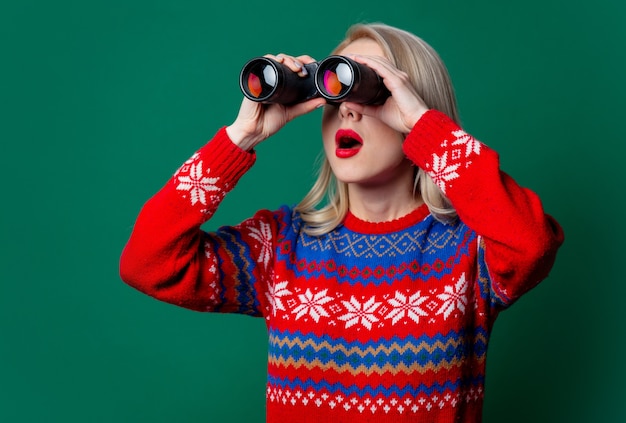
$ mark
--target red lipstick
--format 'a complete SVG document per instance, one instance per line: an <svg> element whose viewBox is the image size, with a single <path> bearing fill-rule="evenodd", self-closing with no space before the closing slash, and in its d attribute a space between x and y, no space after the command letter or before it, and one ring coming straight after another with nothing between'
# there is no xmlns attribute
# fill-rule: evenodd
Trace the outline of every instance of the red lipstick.
<svg viewBox="0 0 626 423"><path fill-rule="evenodd" d="M359 134L354 131L350 129L339 129L336 133L335 137L336 147L336 156L339 158L348 158L352 157L358 153L363 144L363 141Z"/></svg>

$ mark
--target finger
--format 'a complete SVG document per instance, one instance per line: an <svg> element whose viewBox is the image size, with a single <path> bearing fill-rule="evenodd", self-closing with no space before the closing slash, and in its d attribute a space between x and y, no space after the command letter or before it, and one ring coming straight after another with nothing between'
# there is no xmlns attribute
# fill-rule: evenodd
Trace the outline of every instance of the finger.
<svg viewBox="0 0 626 423"><path fill-rule="evenodd" d="M310 74L311 72L310 70L306 68L306 65L308 65L316 62L316 60L310 56L308 55L301 55L296 58L296 59L302 66L301 70L298 73L299 76L304 77Z"/></svg>
<svg viewBox="0 0 626 423"><path fill-rule="evenodd" d="M389 61L383 57L379 56L374 56L354 54L351 54L347 56L356 62L364 64L378 67L383 64L392 65Z"/></svg>
<svg viewBox="0 0 626 423"><path fill-rule="evenodd" d="M296 57L299 61L305 64L307 64L312 63L316 61L315 59L308 55L301 55Z"/></svg>
<svg viewBox="0 0 626 423"><path fill-rule="evenodd" d="M397 74L398 70L393 64L383 57L377 56L351 55L350 58L359 63L366 65L372 69L380 76L384 79L393 75Z"/></svg>
<svg viewBox="0 0 626 423"><path fill-rule="evenodd" d="M297 73L301 76L308 76L308 70L304 67L304 63L298 58L281 53L275 56L276 60L286 66L292 71Z"/></svg>

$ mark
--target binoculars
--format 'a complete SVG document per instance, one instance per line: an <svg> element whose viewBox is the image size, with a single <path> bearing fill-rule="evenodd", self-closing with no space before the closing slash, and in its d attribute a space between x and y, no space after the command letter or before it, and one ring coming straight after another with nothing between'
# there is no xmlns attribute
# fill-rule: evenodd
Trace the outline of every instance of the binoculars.
<svg viewBox="0 0 626 423"><path fill-rule="evenodd" d="M264 103L277 103L286 105L298 103L321 95L330 103L348 101L365 104L383 104L390 94L379 75L372 69L345 56L333 55L320 61L304 65L308 73L306 77L301 77L284 65L270 58L264 57L256 57L247 62L243 67L240 74L240 87L244 95L252 101Z"/></svg>

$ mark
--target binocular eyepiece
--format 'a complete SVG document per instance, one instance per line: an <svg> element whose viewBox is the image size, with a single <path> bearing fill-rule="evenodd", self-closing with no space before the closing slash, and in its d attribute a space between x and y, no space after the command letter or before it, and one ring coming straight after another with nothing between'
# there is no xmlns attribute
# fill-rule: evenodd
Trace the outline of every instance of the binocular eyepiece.
<svg viewBox="0 0 626 423"><path fill-rule="evenodd" d="M311 75L314 75L318 66L316 62L305 65L308 75L302 78L284 65L273 59L265 57L259 57L251 60L243 66L240 76L240 87L244 95L253 101L265 103L272 103L291 104L301 102L315 97L317 93L316 88L311 79Z"/></svg>
<svg viewBox="0 0 626 423"><path fill-rule="evenodd" d="M320 95L332 103L348 101L366 104L383 104L390 94L379 75L372 69L345 56L334 55L328 57L321 61L305 65L308 75L304 77L299 76L284 65L270 58L264 57L253 58L244 65L240 74L240 87L244 95L251 100L264 103L292 104L308 100Z"/></svg>

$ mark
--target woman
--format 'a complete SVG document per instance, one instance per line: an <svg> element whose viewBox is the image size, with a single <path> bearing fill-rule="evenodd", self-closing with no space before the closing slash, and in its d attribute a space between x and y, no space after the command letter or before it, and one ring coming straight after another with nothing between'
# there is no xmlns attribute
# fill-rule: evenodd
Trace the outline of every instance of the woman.
<svg viewBox="0 0 626 423"><path fill-rule="evenodd" d="M445 67L434 50L414 34L381 24L354 25L334 53L347 56L377 72L392 95L381 106L350 103L328 104L319 97L290 106L265 105L244 99L236 119L199 150L143 208L121 258L121 279L152 297L194 310L241 313L266 318L269 336L267 422L387 421L476 422L481 420L487 347L491 328L498 314L548 275L564 236L558 223L544 212L539 198L500 170L497 153L460 129L452 87ZM239 225L207 233L199 227L212 216L224 196L255 161L254 147L281 129L288 121L324 105L322 132L325 159L317 183L299 205L274 211L262 210ZM270 56L303 76L312 57Z"/></svg>

